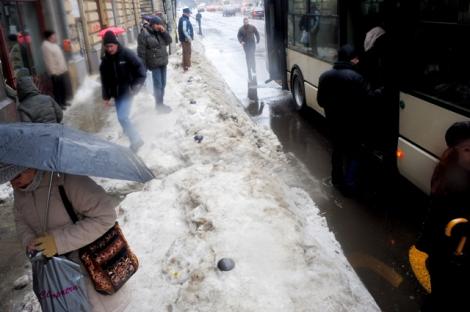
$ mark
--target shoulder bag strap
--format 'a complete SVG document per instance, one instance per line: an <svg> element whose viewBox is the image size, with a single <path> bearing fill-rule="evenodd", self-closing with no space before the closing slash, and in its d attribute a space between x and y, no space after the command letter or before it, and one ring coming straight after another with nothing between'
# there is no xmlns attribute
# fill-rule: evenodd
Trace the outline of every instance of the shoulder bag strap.
<svg viewBox="0 0 470 312"><path fill-rule="evenodd" d="M72 204L68 198L67 196L64 188L63 185L59 185L59 190L62 201L67 212L73 223L75 223L79 220L73 208Z"/></svg>

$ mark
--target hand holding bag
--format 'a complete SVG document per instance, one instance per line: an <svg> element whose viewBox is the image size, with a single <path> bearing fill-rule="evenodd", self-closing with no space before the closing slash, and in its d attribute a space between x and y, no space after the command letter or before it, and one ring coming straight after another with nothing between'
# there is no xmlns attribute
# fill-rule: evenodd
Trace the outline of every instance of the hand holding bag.
<svg viewBox="0 0 470 312"><path fill-rule="evenodd" d="M115 225L95 241L84 247L79 250L79 256L91 279L97 292L107 295L111 295L118 291L131 276L137 271L139 264L138 259L135 254L131 251L117 221ZM66 194L63 186L61 184L59 191L64 205L74 224L79 220Z"/></svg>

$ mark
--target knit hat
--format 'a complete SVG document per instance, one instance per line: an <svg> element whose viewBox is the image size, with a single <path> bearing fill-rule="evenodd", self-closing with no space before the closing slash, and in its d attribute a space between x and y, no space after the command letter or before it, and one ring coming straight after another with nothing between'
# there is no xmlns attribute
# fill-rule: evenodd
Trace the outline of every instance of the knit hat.
<svg viewBox="0 0 470 312"><path fill-rule="evenodd" d="M452 125L447 131L445 135L446 144L450 147L454 147L464 141L468 139L470 139L470 121L465 121L461 122L457 122Z"/></svg>
<svg viewBox="0 0 470 312"><path fill-rule="evenodd" d="M162 24L162 21L160 17L154 16L149 19L148 19L150 27L151 26L157 24L159 25Z"/></svg>
<svg viewBox="0 0 470 312"><path fill-rule="evenodd" d="M116 36L113 31L110 30L106 32L103 38L103 43L104 45L111 44L119 44L119 43Z"/></svg>
<svg viewBox="0 0 470 312"><path fill-rule="evenodd" d="M183 11L183 13L187 14L191 14L191 10L188 8L184 8Z"/></svg>
<svg viewBox="0 0 470 312"><path fill-rule="evenodd" d="M0 163L0 184L2 184L10 181L13 179L25 170L27 169L27 168L19 166L7 164Z"/></svg>
<svg viewBox="0 0 470 312"><path fill-rule="evenodd" d="M343 45L338 51L338 61L341 62L348 62L352 60L353 58L358 57L358 53L357 52L353 46L349 44L345 44L347 45Z"/></svg>

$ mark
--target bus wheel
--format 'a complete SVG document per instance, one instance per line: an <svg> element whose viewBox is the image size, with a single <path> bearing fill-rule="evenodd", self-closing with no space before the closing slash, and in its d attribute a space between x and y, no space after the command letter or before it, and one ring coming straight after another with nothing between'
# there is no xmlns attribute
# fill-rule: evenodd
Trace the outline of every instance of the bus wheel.
<svg viewBox="0 0 470 312"><path fill-rule="evenodd" d="M300 111L305 105L306 100L305 97L305 90L303 77L299 69L294 69L291 80L291 90L293 97L296 109Z"/></svg>

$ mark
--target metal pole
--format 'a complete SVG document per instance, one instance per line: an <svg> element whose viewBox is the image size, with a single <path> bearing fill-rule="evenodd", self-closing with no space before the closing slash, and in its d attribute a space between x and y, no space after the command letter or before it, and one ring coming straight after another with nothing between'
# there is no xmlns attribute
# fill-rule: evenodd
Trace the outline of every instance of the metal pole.
<svg viewBox="0 0 470 312"><path fill-rule="evenodd" d="M43 233L46 233L47 229L48 218L50 203L51 192L52 188L52 184L53 176L54 172L51 172L50 177L48 192L47 202L46 207L45 219L43 221Z"/></svg>
<svg viewBox="0 0 470 312"><path fill-rule="evenodd" d="M91 48L89 38L89 36L87 20L84 8L83 0L78 0L78 4L80 13L80 16L82 27L84 37L85 45L85 50L87 57L87 63L88 69L91 74L92 71L92 67L90 62L91 58L90 51L91 53Z"/></svg>

